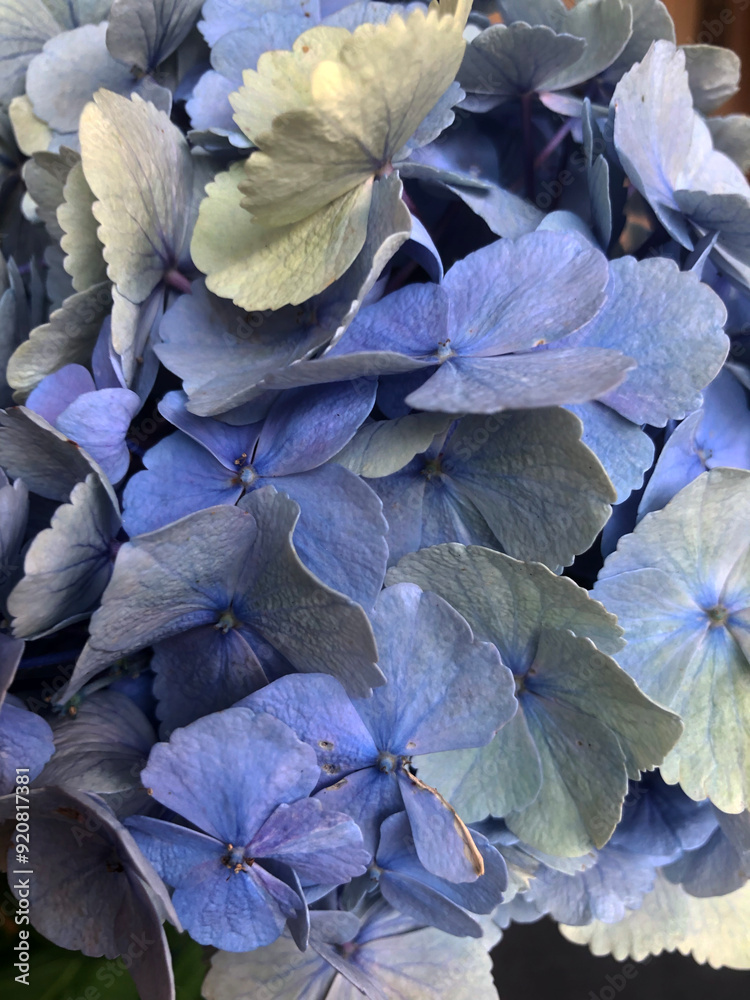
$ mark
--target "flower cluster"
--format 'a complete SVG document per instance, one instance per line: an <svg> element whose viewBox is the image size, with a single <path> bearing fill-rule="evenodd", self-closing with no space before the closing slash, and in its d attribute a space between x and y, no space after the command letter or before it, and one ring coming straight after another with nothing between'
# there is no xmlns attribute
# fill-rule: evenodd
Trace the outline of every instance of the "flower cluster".
<svg viewBox="0 0 750 1000"><path fill-rule="evenodd" d="M0 506L0 820L12 833L17 768L28 774L33 875L25 903L34 927L58 946L112 959L125 955L143 1000L174 1000L175 989L165 920L214 952L203 990L208 1000L288 1000L365 995L372 1000L493 1000L490 952L509 923L552 915L568 938L624 959L677 949L716 966L750 969L750 630L750 184L750 118L713 114L739 86L737 58L713 45L676 46L673 24L660 0L436 0L406 4L339 0L0 0Z"/></svg>

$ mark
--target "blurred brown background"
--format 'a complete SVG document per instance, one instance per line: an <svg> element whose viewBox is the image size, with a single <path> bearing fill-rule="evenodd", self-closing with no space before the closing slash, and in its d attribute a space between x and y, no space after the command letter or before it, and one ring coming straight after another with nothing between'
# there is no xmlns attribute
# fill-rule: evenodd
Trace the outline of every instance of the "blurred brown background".
<svg viewBox="0 0 750 1000"><path fill-rule="evenodd" d="M676 24L678 43L697 43L721 45L734 50L742 59L744 69L741 91L720 110L722 114L739 112L750 113L750 0L664 0Z"/></svg>

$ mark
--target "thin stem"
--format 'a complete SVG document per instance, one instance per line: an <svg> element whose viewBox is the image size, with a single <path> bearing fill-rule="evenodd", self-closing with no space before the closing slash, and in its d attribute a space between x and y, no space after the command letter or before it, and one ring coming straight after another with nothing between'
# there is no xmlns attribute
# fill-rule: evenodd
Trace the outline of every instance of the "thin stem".
<svg viewBox="0 0 750 1000"><path fill-rule="evenodd" d="M173 268L166 272L164 279L166 285L184 294L191 294L191 281L177 269Z"/></svg>
<svg viewBox="0 0 750 1000"><path fill-rule="evenodd" d="M573 119L569 118L552 137L545 147L536 158L534 162L534 170L540 169L565 138L572 129Z"/></svg>

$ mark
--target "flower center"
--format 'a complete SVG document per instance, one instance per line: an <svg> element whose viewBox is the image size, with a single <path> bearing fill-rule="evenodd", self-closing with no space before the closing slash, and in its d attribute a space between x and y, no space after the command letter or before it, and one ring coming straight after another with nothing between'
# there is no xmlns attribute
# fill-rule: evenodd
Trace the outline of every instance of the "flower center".
<svg viewBox="0 0 750 1000"><path fill-rule="evenodd" d="M729 615L728 609L722 605L717 605L705 610L710 622L710 627L714 628L721 626L726 625Z"/></svg>
<svg viewBox="0 0 750 1000"><path fill-rule="evenodd" d="M227 852L221 859L222 864L230 870L234 874L238 874L244 871L248 871L255 862L255 859L244 856L243 850L229 843L227 845Z"/></svg>
<svg viewBox="0 0 750 1000"><path fill-rule="evenodd" d="M442 362L455 355L455 351L450 346L450 337L443 342L439 342L436 352L436 357L438 361Z"/></svg>
<svg viewBox="0 0 750 1000"><path fill-rule="evenodd" d="M240 482L246 487L250 486L259 478L258 474L252 466L246 465L241 470L239 477Z"/></svg>
<svg viewBox="0 0 750 1000"><path fill-rule="evenodd" d="M429 480L441 474L442 471L441 460L442 455L426 461L422 470L422 475L426 477Z"/></svg>
<svg viewBox="0 0 750 1000"><path fill-rule="evenodd" d="M226 635L230 629L238 627L241 623L236 617L231 606L222 613L215 625L214 628Z"/></svg>
<svg viewBox="0 0 750 1000"><path fill-rule="evenodd" d="M393 773L396 769L399 762L399 758L390 752L382 751L378 756L378 768L383 773Z"/></svg>

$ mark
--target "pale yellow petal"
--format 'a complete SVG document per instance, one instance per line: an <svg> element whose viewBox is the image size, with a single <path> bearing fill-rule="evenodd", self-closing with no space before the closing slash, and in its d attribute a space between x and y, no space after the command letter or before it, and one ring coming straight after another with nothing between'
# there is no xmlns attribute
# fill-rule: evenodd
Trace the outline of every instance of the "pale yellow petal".
<svg viewBox="0 0 750 1000"><path fill-rule="evenodd" d="M237 184L243 173L242 164L236 164L229 171L219 174L207 188L208 195L201 206L191 249L195 265L207 275L207 287L219 296L232 299L239 306L247 310L275 309L289 303L297 304L320 292L345 271L357 256L365 241L373 182L368 181L301 222L281 227L269 228L257 224L240 206L241 196Z"/></svg>

